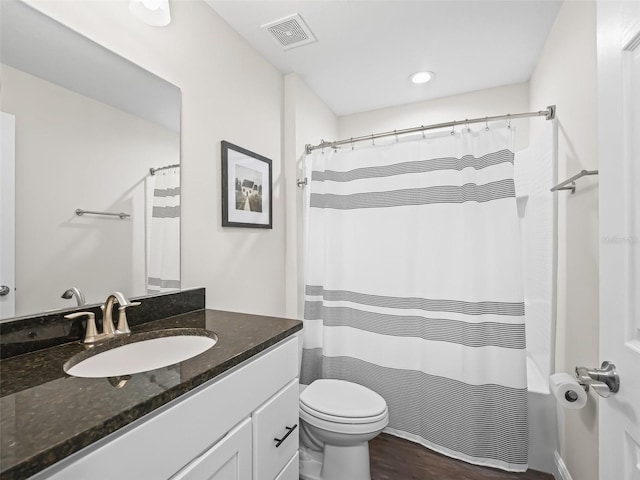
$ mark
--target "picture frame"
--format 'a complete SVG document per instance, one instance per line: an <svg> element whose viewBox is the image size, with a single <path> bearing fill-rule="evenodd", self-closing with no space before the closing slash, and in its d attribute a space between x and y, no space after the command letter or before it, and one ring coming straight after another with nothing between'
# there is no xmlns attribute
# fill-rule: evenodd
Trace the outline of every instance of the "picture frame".
<svg viewBox="0 0 640 480"><path fill-rule="evenodd" d="M259 228L272 229L272 160L226 141L221 141L222 161L222 227Z"/></svg>

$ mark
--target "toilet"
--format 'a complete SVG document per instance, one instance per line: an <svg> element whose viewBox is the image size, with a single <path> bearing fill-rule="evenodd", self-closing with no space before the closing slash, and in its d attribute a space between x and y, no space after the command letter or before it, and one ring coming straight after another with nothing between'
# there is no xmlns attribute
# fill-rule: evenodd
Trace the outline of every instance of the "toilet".
<svg viewBox="0 0 640 480"><path fill-rule="evenodd" d="M368 442L380 433L388 423L389 419L387 404L379 394L361 385L347 381L331 379L320 379L313 382L308 386L301 385L299 404L300 428L300 480L370 480L369 449Z"/></svg>

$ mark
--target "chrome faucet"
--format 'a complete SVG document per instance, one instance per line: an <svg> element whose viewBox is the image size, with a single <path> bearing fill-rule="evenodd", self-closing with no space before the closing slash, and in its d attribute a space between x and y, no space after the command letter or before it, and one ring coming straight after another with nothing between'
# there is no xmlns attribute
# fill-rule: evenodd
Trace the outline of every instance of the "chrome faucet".
<svg viewBox="0 0 640 480"><path fill-rule="evenodd" d="M120 292L114 292L107 297L105 304L100 307L103 313L103 332L98 334L95 322L95 313L85 311L72 313L64 316L68 319L73 319L85 316L87 317L87 323L85 332L85 336L82 342L90 345L95 344L114 337L117 335L123 335L131 333L126 316L126 308L140 305L140 302L131 302ZM118 325L114 331L114 323L112 315L112 311L114 303L119 303L118 314Z"/></svg>
<svg viewBox="0 0 640 480"><path fill-rule="evenodd" d="M65 299L69 299L75 297L78 306L82 306L86 304L85 298L82 292L79 288L75 287L71 287L61 294L61 298Z"/></svg>

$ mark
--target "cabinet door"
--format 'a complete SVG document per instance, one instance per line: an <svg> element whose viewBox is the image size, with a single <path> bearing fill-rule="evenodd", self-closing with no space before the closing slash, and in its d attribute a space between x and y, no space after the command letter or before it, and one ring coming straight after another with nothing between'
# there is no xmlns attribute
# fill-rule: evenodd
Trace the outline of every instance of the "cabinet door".
<svg viewBox="0 0 640 480"><path fill-rule="evenodd" d="M279 474L275 480L299 480L299 452L296 453L281 472Z"/></svg>
<svg viewBox="0 0 640 480"><path fill-rule="evenodd" d="M254 480L273 480L299 448L298 426L299 406L299 384L296 378L253 413L253 426L254 448L253 454L254 468Z"/></svg>
<svg viewBox="0 0 640 480"><path fill-rule="evenodd" d="M251 419L247 419L242 422L212 447L171 478L171 480L251 480L252 473L251 456L252 450Z"/></svg>

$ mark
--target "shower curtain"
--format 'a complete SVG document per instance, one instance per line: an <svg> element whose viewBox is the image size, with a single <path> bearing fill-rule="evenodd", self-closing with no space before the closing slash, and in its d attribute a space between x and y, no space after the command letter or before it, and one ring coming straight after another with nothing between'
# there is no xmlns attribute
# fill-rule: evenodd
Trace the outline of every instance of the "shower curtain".
<svg viewBox="0 0 640 480"><path fill-rule="evenodd" d="M383 395L389 407L390 421L387 432L422 444L447 455L473 463L519 472L527 469L527 401L524 311L519 231L513 176L513 128L469 129L459 132L445 132L384 145L354 146L334 152L329 149L315 151L305 159L310 185L306 190L304 347L301 382L307 384L317 378L338 378L362 384Z"/></svg>
<svg viewBox="0 0 640 480"><path fill-rule="evenodd" d="M147 177L148 200L147 231L147 293L158 293L180 289L180 175L177 167L166 170L159 171L154 175Z"/></svg>

